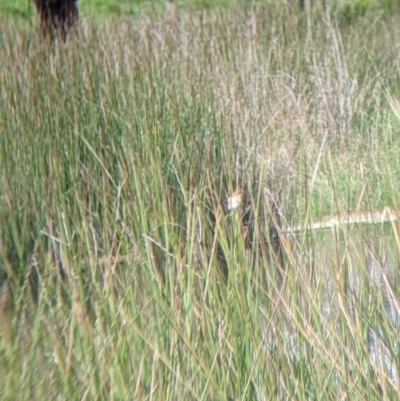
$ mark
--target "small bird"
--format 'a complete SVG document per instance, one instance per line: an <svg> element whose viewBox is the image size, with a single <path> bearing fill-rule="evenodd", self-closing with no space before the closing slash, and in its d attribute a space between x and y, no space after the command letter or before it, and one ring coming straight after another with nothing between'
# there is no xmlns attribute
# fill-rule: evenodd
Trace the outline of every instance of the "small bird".
<svg viewBox="0 0 400 401"><path fill-rule="evenodd" d="M227 200L228 210L232 212L236 210L241 206L243 197L243 193L241 189L238 188L231 196L227 198Z"/></svg>

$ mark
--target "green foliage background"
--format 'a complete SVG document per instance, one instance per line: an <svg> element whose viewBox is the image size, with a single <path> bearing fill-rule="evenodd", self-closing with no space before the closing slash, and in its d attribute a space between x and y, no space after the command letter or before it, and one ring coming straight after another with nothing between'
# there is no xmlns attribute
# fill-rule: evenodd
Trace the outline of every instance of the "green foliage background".
<svg viewBox="0 0 400 401"><path fill-rule="evenodd" d="M173 0L171 1L159 0L80 0L79 5L80 12L83 17L95 17L115 15L135 15L142 12L150 12L159 11L171 4L180 8L197 7L195 8L208 7L231 6L235 4L247 4L252 3L247 0ZM398 0L327 0L327 4L334 10L338 11L348 18L357 15L361 15L369 11L375 11L392 9L398 5ZM25 18L31 18L34 13L34 7L33 0L15 0L11 2L7 0L0 0L0 15L5 16L17 16ZM285 4L296 5L298 0L253 0L252 4L279 4L277 3ZM309 0L305 0L308 7ZM314 3L318 3L318 0L314 0Z"/></svg>

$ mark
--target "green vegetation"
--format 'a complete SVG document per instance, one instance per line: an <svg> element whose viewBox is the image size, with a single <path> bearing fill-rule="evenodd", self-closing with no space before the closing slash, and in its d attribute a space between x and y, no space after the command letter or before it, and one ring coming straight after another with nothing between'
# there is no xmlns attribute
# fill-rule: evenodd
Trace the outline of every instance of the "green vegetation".
<svg viewBox="0 0 400 401"><path fill-rule="evenodd" d="M396 282L400 248L399 223L343 227L335 232L292 235L283 233L292 225L305 224L331 214L379 209L386 206L399 210L400 188L400 63L396 43L400 43L400 17L397 13L363 14L347 25L335 15L299 14L289 8L258 4L253 7L238 6L190 11L169 7L146 18L111 17L97 23L86 21L65 45L44 43L32 27L9 20L1 21L0 200L0 398L6 400L59 399L212 400L323 399L380 400L397 398L398 387L383 364L372 360L367 344L372 328L381 334L390 359L397 362L399 334L385 311L390 286L377 274L385 270L391 283ZM228 214L225 199L238 185L245 191L245 209ZM246 238L243 222L249 214L249 232Z"/></svg>
<svg viewBox="0 0 400 401"><path fill-rule="evenodd" d="M80 0L78 4L81 16L85 18L117 16L136 15L146 13L152 13L161 11L173 6L186 9L195 8L199 9L204 7L209 8L234 5L235 4L245 4L247 0L174 0L170 1L164 0ZM8 15L18 16L26 18L35 18L35 11L34 0L16 0L12 2L5 0L0 0L0 15Z"/></svg>
<svg viewBox="0 0 400 401"><path fill-rule="evenodd" d="M79 0L79 7L80 13L84 18L91 17L99 17L135 15L152 12L157 12L172 6L186 9L210 8L225 6L240 5L247 5L251 3L254 5L268 5L280 6L284 4L291 6L298 5L299 0L191 0L83 0ZM370 11L375 13L381 11L393 10L398 4L398 0L327 0L326 2L333 11L338 13L343 19L348 21L360 15L364 15ZM15 0L11 2L8 0L0 0L0 15L6 15L21 16L25 18L31 18L35 16L35 12L33 0ZM318 0L305 0L306 8L310 3L318 3ZM316 8L318 9L322 4L322 0Z"/></svg>
<svg viewBox="0 0 400 401"><path fill-rule="evenodd" d="M167 2L164 0L84 0L78 2L80 15L85 18L110 16L136 14L143 11L145 12L159 10L166 6ZM5 0L0 0L0 16L18 16L23 17L26 19L36 18L36 14L34 0L16 0L12 2Z"/></svg>

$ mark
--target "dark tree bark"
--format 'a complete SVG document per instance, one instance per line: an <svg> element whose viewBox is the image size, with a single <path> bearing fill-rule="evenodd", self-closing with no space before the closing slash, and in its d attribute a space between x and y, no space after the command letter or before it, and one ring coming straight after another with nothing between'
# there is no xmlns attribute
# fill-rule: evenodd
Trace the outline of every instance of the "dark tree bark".
<svg viewBox="0 0 400 401"><path fill-rule="evenodd" d="M60 36L64 40L65 40L69 31L76 23L78 19L78 9L77 4L78 0L34 0L39 17L42 30L45 36L54 35Z"/></svg>
<svg viewBox="0 0 400 401"><path fill-rule="evenodd" d="M305 10L306 2L306 0L299 0L298 2L299 8L301 11ZM326 0L322 0L323 11L324 10L326 10L327 6ZM315 0L310 0L311 5L310 6L311 10L313 8L315 4Z"/></svg>

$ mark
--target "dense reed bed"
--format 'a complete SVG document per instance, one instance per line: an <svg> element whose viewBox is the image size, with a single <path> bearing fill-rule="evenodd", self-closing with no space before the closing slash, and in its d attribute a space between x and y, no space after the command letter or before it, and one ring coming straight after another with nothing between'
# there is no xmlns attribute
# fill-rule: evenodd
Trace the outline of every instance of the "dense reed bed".
<svg viewBox="0 0 400 401"><path fill-rule="evenodd" d="M321 10L300 15L287 6L258 5L181 11L171 6L164 13L133 19L126 16L95 23L82 21L78 37L69 39L65 45L44 43L29 27L2 20L0 142L0 249L1 287L0 389L3 399L135 399L140 400L395 399L398 395L398 269L400 244L398 222L366 224L344 221L328 232L291 232L290 227L306 226L326 216L400 208L399 14L368 13L349 22ZM242 204L234 211L227 199L239 188L243 194Z"/></svg>

